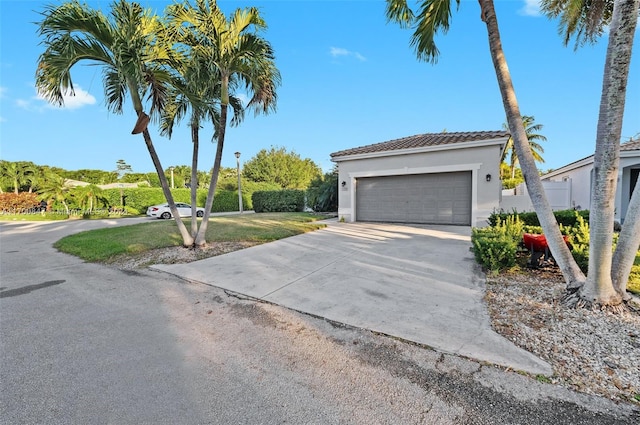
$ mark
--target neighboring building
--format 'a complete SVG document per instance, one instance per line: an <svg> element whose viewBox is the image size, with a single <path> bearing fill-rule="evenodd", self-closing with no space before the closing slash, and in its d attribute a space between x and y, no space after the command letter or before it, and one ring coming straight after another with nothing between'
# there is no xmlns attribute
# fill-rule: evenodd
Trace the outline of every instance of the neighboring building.
<svg viewBox="0 0 640 425"><path fill-rule="evenodd" d="M594 154L541 176L543 182L559 182L563 181L568 183L568 208L583 209L590 209L591 201L591 192L593 188L593 176ZM625 218L631 196L637 183L640 172L640 138L621 144L617 189L615 197L615 219L622 224Z"/></svg>
<svg viewBox="0 0 640 425"><path fill-rule="evenodd" d="M489 215L500 207L501 183L499 176L501 154L509 138L509 133L504 131L481 131L423 134L331 153L331 160L338 164L339 218L348 221L363 221L486 226Z"/></svg>

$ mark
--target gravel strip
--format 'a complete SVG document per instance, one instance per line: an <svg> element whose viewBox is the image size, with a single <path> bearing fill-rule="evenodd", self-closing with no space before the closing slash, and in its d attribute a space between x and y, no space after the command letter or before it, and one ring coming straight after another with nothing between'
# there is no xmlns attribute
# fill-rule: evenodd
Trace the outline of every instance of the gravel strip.
<svg viewBox="0 0 640 425"><path fill-rule="evenodd" d="M599 395L616 401L639 402L640 392L640 306L635 301L630 303L628 311L621 314L614 314L596 309L568 309L561 304L565 286L556 266L545 270L528 270L518 273L506 273L496 277L488 278L485 299L488 306L494 330L524 349L549 362L554 370L554 375L548 379L552 382L584 393Z"/></svg>

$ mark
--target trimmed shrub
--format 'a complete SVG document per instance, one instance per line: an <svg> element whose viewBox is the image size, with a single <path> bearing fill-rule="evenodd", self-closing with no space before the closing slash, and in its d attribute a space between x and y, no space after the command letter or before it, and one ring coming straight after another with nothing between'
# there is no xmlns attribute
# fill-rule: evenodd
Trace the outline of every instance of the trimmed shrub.
<svg viewBox="0 0 640 425"><path fill-rule="evenodd" d="M305 196L304 190L280 190L278 191L258 191L253 193L252 198L253 209L256 213L265 212L300 212L304 210Z"/></svg>
<svg viewBox="0 0 640 425"><path fill-rule="evenodd" d="M495 274L502 270L513 267L516 263L516 256L518 249L518 243L511 236L496 228L491 227L487 228L476 228L472 229L472 237L471 239L473 248L474 256L477 262L490 272Z"/></svg>
<svg viewBox="0 0 640 425"><path fill-rule="evenodd" d="M536 212L512 212L508 213L502 212L493 212L488 219L490 226L495 226L499 218L503 221L510 216L517 216L525 225L532 226L540 226L540 224ZM577 224L578 217L582 217L587 223L589 220L589 210L562 210L560 211L554 211L554 215L559 225L571 227Z"/></svg>
<svg viewBox="0 0 640 425"><path fill-rule="evenodd" d="M35 209L39 209L40 203L35 193L23 192L18 193L0 193L0 209L3 213L18 214L26 212L30 212Z"/></svg>
<svg viewBox="0 0 640 425"><path fill-rule="evenodd" d="M238 192L236 191L221 190L216 192L212 208L212 212L231 212L239 210ZM251 210L251 203L249 203L246 196L243 191L242 198L244 210ZM202 205L204 205L206 198L206 191L198 201L202 200Z"/></svg>

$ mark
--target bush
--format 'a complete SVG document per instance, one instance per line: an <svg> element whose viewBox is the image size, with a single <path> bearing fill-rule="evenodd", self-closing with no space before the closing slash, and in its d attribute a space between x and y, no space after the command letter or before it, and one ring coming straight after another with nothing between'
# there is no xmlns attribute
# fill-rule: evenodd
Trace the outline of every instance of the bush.
<svg viewBox="0 0 640 425"><path fill-rule="evenodd" d="M252 198L253 208L256 213L265 212L303 212L305 201L305 193L301 190L281 190L279 191L258 191L253 193Z"/></svg>
<svg viewBox="0 0 640 425"><path fill-rule="evenodd" d="M510 216L517 216L525 225L534 226L540 226L540 224L536 212L512 212L508 213L500 212L501 213L495 212L490 215L488 221L491 226L495 226L498 220L499 219L503 221ZM560 211L554 211L554 215L559 225L571 227L576 225L578 221L578 217L580 217L587 222L589 221L589 210L562 210Z"/></svg>
<svg viewBox="0 0 640 425"><path fill-rule="evenodd" d="M513 267L516 263L516 256L522 237L524 226L517 215L506 216L504 221L498 218L495 226L483 228L473 228L471 238L474 255L477 262L492 273L498 273L499 271Z"/></svg>
<svg viewBox="0 0 640 425"><path fill-rule="evenodd" d="M18 193L0 193L0 211L4 213L17 214L31 211L37 208L39 209L40 203L35 193L23 192Z"/></svg>
<svg viewBox="0 0 640 425"><path fill-rule="evenodd" d="M221 190L216 192L211 212L230 212L239 210L238 191ZM244 191L242 195L243 209L249 211L252 207L250 202L248 201ZM202 204L206 203L206 193L204 193L202 197Z"/></svg>
<svg viewBox="0 0 640 425"><path fill-rule="evenodd" d="M518 250L518 243L510 236L495 228L490 227L480 229L476 228L472 229L472 241L474 256L477 262L492 273L497 273L502 270L510 268L514 266L516 262L516 254Z"/></svg>
<svg viewBox="0 0 640 425"><path fill-rule="evenodd" d="M324 176L315 178L311 183L306 193L307 199L307 206L318 212L333 212L338 210L338 178L337 167L333 172L324 174Z"/></svg>

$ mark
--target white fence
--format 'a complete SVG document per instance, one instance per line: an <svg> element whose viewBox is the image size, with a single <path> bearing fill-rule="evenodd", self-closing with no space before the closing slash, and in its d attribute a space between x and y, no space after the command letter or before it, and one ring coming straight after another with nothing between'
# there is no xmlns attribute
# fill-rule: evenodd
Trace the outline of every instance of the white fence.
<svg viewBox="0 0 640 425"><path fill-rule="evenodd" d="M542 183L548 200L553 210L566 210L572 208L571 197L571 178L563 181L543 181ZM522 212L533 211L533 207L530 200L525 184L523 182L514 189L510 189L502 190L500 205L501 210L507 212L513 211Z"/></svg>

